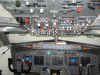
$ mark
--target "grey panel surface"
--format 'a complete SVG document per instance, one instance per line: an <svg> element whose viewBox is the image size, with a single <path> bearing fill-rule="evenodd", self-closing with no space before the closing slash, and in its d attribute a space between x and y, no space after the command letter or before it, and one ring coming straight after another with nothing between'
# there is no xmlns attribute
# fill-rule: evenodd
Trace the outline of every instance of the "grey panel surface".
<svg viewBox="0 0 100 75"><path fill-rule="evenodd" d="M90 58L87 60L86 59L84 63L89 66L90 65L95 65L94 67L90 69L91 71L90 73L93 75L98 75L98 63L99 65L98 60L98 56L94 54L83 52L82 52L75 50L67 50L67 48L63 49L65 50L51 49L47 49L43 48L39 49L37 47L37 49L33 47L28 49L26 48L25 48L24 44L20 45L14 44L16 45L12 45L12 57L13 57L15 61L14 61L16 65L13 67L18 68L16 69L20 72L22 68L19 63L20 63L22 62L18 61L19 62L17 65L17 60L21 59L20 60L24 63L25 57L29 56L30 57L31 57L32 64L30 73L31 72L34 72L32 73L36 72L40 73L40 75L44 74L46 75L52 73L50 72L53 68L53 70L59 70L63 72L64 73L65 70L68 70L68 75L80 75L80 73L75 71L78 70L80 66L84 62L80 60L82 60L82 57L86 58ZM43 63L40 66L40 62L38 61L42 59L38 59L39 60L34 60L36 56L38 57L42 56L44 58L43 60L42 58ZM87 72L87 66L82 66L84 70L83 70L82 74L85 75L86 75ZM72 65L70 60L74 58L75 60L75 64L72 63ZM25 64L24 66L24 70L26 66L27 69L28 68ZM39 64L34 64L37 62ZM47 68L45 71L44 68ZM64 74L63 75L67 74L66 73ZM85 69L86 71L84 71ZM26 75L25 73L24 75ZM95 71L92 71L93 70Z"/></svg>

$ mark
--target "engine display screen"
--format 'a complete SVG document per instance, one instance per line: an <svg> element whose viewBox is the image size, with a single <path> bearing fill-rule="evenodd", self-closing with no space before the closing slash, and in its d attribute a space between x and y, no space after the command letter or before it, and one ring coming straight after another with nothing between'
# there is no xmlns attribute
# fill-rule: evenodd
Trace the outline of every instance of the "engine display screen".
<svg viewBox="0 0 100 75"><path fill-rule="evenodd" d="M27 61L31 60L31 57L28 56L23 59Z"/></svg>
<svg viewBox="0 0 100 75"><path fill-rule="evenodd" d="M76 61L76 58L70 58L70 60L69 61L73 63L77 62Z"/></svg>
<svg viewBox="0 0 100 75"><path fill-rule="evenodd" d="M83 66L87 66L87 64L89 64L91 60L90 57L82 57L81 60L81 62Z"/></svg>
<svg viewBox="0 0 100 75"><path fill-rule="evenodd" d="M58 66L62 66L63 64L63 57L61 56L52 56L52 64Z"/></svg>
<svg viewBox="0 0 100 75"><path fill-rule="evenodd" d="M77 65L78 63L77 64L78 60L76 57L70 57L69 60L69 65Z"/></svg>
<svg viewBox="0 0 100 75"><path fill-rule="evenodd" d="M44 57L42 56L34 56L34 64L37 65L43 65L44 63Z"/></svg>

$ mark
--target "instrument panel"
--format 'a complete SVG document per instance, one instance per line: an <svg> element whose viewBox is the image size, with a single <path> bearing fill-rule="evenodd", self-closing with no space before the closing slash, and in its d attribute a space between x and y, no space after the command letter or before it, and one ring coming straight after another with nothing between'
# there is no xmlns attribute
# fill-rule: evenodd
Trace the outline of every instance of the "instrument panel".
<svg viewBox="0 0 100 75"><path fill-rule="evenodd" d="M87 33L94 29L93 28L94 27L95 27L94 23L97 17L99 16L100 12L100 1L88 0L22 0L16 0L15 2L14 0L14 5L6 8L15 18L20 24L20 28L24 29L27 32L37 36L39 35L56 36L75 35L82 35ZM98 68L98 58L95 54L82 52L82 48L83 49L81 45L77 45L73 44L72 45L68 43L61 45L61 44L55 44L55 42L52 43L48 42L47 43L43 42L38 44L34 43L30 46L26 46L18 44L19 45L12 45L11 48L12 59L9 59L8 66L10 70L10 71L15 73L15 75L40 75L92 75L97 74ZM58 42L58 39L56 37L56 43ZM87 52L89 48L85 48ZM13 70L12 68L11 66L13 66Z"/></svg>
<svg viewBox="0 0 100 75"><path fill-rule="evenodd" d="M42 42L40 43L36 43L34 44L30 43L30 47L25 45L29 44L27 43L22 44L24 43L18 44L12 44L11 49L12 55L12 59L9 59L9 67L10 71L14 72L15 74L16 75L18 73L22 75L22 74L25 75L29 74L29 75L37 73L39 73L39 75L43 75L52 74L52 73L52 69L53 71L57 71L58 72L53 72L54 73L57 75L87 75L87 74L90 75L95 75L93 74L99 75L97 74L98 70L98 59L97 55L90 53L88 53L80 51L82 49L77 46L79 45L75 45L75 47L78 49L74 50L73 50L71 46L66 44L67 45L62 45L61 44L62 48L61 47L59 48L60 45L58 44L54 44L56 43L54 42ZM53 48L56 47L53 45L56 45L57 48ZM11 68L11 65L13 65L13 68ZM60 74L57 73L59 72ZM48 43L48 47L47 45ZM41 46L42 44L42 48ZM69 47L71 48L68 48Z"/></svg>
<svg viewBox="0 0 100 75"><path fill-rule="evenodd" d="M75 34L83 34L91 30L92 23L93 23L100 13L99 5L100 2L98 1L95 2L91 0L92 1L86 0L59 0L61 1L57 0L28 0L22 1L19 0L15 1L15 3L16 5L12 7L6 9L12 13L12 14L20 24L22 28L23 28L27 31L25 32L29 32L35 35L47 35L52 36L57 35L62 36L60 35Z"/></svg>

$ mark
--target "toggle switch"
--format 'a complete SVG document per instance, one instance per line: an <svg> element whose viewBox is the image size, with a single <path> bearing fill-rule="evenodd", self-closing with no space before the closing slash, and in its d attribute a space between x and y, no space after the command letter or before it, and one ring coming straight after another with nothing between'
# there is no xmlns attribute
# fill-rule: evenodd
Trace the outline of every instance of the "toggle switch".
<svg viewBox="0 0 100 75"><path fill-rule="evenodd" d="M44 9L42 7L40 10L40 14L43 14L44 13Z"/></svg>

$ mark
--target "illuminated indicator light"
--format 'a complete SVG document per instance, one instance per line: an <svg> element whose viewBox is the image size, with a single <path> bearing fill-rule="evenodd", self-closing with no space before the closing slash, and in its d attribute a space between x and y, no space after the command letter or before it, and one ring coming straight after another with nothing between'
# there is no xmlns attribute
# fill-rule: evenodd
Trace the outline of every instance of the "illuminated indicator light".
<svg viewBox="0 0 100 75"><path fill-rule="evenodd" d="M50 55L51 53L50 49L48 52L47 50L47 54Z"/></svg>
<svg viewBox="0 0 100 75"><path fill-rule="evenodd" d="M68 64L77 64L75 62L71 62Z"/></svg>
<svg viewBox="0 0 100 75"><path fill-rule="evenodd" d="M98 6L98 9L100 9L100 6Z"/></svg>
<svg viewBox="0 0 100 75"><path fill-rule="evenodd" d="M56 22L54 22L53 24L55 27L56 23Z"/></svg>
<svg viewBox="0 0 100 75"><path fill-rule="evenodd" d="M73 58L69 61L73 62L76 62L76 59Z"/></svg>
<svg viewBox="0 0 100 75"><path fill-rule="evenodd" d="M77 61L76 60L75 58L71 58L70 61L71 62L73 63Z"/></svg>
<svg viewBox="0 0 100 75"><path fill-rule="evenodd" d="M27 18L25 18L24 21L25 23L29 23L29 19Z"/></svg>
<svg viewBox="0 0 100 75"><path fill-rule="evenodd" d="M25 60L23 61L26 63L32 63L31 59L30 61L26 60Z"/></svg>
<svg viewBox="0 0 100 75"><path fill-rule="evenodd" d="M29 61L24 60L25 63L28 63Z"/></svg>
<svg viewBox="0 0 100 75"><path fill-rule="evenodd" d="M25 60L30 60L30 58L28 57L26 57Z"/></svg>
<svg viewBox="0 0 100 75"><path fill-rule="evenodd" d="M28 56L24 58L24 62L27 63L31 63L32 62L32 58Z"/></svg>
<svg viewBox="0 0 100 75"><path fill-rule="evenodd" d="M33 13L35 11L32 9L30 9L30 13Z"/></svg>
<svg viewBox="0 0 100 75"><path fill-rule="evenodd" d="M76 3L76 0L72 0L72 3Z"/></svg>
<svg viewBox="0 0 100 75"><path fill-rule="evenodd" d="M47 30L48 33L50 31L50 27L48 25Z"/></svg>
<svg viewBox="0 0 100 75"><path fill-rule="evenodd" d="M80 72L80 70L76 70L75 72Z"/></svg>
<svg viewBox="0 0 100 75"><path fill-rule="evenodd" d="M27 0L26 5L29 5L29 2Z"/></svg>
<svg viewBox="0 0 100 75"><path fill-rule="evenodd" d="M88 48L83 48L83 50L88 51Z"/></svg>
<svg viewBox="0 0 100 75"><path fill-rule="evenodd" d="M77 9L78 14L79 13L81 12L81 8L79 6Z"/></svg>
<svg viewBox="0 0 100 75"><path fill-rule="evenodd" d="M30 60L29 62L31 63L33 61Z"/></svg>
<svg viewBox="0 0 100 75"><path fill-rule="evenodd" d="M42 7L40 10L40 13L44 13L44 9Z"/></svg>
<svg viewBox="0 0 100 75"><path fill-rule="evenodd" d="M31 48L31 46L27 45L28 46L24 46L27 48Z"/></svg>
<svg viewBox="0 0 100 75"><path fill-rule="evenodd" d="M47 28L49 25L50 24L46 24Z"/></svg>
<svg viewBox="0 0 100 75"><path fill-rule="evenodd" d="M40 27L40 23L36 24L39 26L37 27Z"/></svg>
<svg viewBox="0 0 100 75"><path fill-rule="evenodd" d="M32 62L31 61L32 58L28 56L23 59L26 61Z"/></svg>

